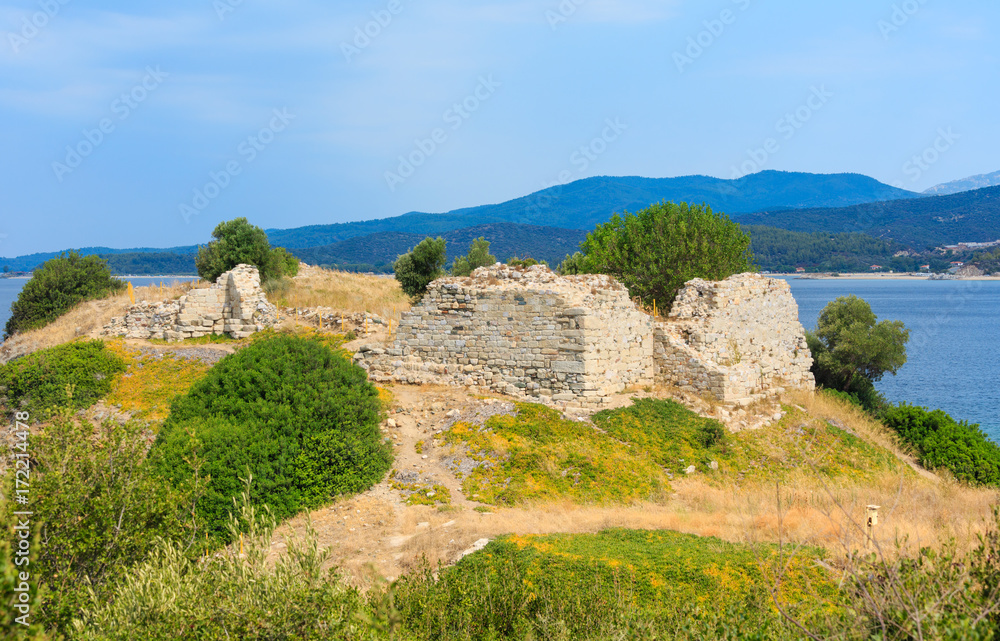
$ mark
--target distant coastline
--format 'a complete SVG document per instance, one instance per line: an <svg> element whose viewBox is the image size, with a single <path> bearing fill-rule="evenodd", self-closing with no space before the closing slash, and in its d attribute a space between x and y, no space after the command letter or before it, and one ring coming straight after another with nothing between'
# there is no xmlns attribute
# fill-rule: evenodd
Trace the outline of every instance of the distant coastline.
<svg viewBox="0 0 1000 641"><path fill-rule="evenodd" d="M791 277L808 280L828 279L833 280L878 280L937 281L1000 281L1000 276L971 276L967 277L949 276L933 278L931 274L919 273L843 273L838 274L824 273L814 274L771 274L775 276Z"/></svg>

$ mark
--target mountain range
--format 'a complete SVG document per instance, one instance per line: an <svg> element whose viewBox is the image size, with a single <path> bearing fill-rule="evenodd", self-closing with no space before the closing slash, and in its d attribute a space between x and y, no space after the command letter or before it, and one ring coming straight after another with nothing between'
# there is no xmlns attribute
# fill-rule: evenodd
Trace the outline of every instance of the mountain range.
<svg viewBox="0 0 1000 641"><path fill-rule="evenodd" d="M474 237L484 236L491 241L491 252L503 261L512 256L530 256L554 264L577 249L587 232L617 212L636 211L662 201L706 203L749 228L764 256L773 256L776 264L830 264L821 256L826 251L842 262L853 256L862 262L904 249L924 250L946 244L1000 239L1000 186L935 196L898 189L859 174L818 174L766 171L732 180L699 176L659 179L635 177L595 177L555 186L503 203L455 210L439 214L416 212L378 220L267 230L271 245L286 247L308 263L383 270L427 235L443 235L448 241L449 259L465 252ZM196 245L164 249L88 247L76 251L106 257L115 273L192 273ZM0 259L0 264L16 271L31 270L59 252ZM931 188L942 192L962 184L976 185L994 175L985 175ZM849 234L838 238L806 237L818 233ZM887 242L873 245L862 240L861 234ZM775 234L774 227L789 231Z"/></svg>
<svg viewBox="0 0 1000 641"><path fill-rule="evenodd" d="M938 185L927 190L923 193L929 195L946 195L994 186L1000 186L1000 171L988 174L982 174Z"/></svg>
<svg viewBox="0 0 1000 641"><path fill-rule="evenodd" d="M593 177L547 188L529 195L502 203L455 210L439 214L413 212L396 217L377 220L304 227L286 230L268 229L272 244L292 249L329 245L351 238L381 232L400 232L427 236L487 223L507 222L570 229L592 230L596 225L605 222L616 212L637 211L661 201L707 203L715 210L733 215L762 210L819 207L842 207L875 201L918 198L921 194L892 187L860 174L818 174L766 171L732 180L700 176L656 179L636 177Z"/></svg>

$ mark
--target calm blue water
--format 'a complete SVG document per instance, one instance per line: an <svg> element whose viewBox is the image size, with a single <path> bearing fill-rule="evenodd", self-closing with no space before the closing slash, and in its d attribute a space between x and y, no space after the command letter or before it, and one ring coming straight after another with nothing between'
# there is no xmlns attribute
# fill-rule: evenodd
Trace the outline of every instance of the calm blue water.
<svg viewBox="0 0 1000 641"><path fill-rule="evenodd" d="M890 400L943 409L955 418L979 424L994 441L1000 442L1000 281L916 281L814 280L790 278L789 283L800 308L800 320L807 329L814 329L822 308L837 297L853 294L869 302L879 319L901 320L911 332L907 349L908 361L896 376L888 375L877 386Z"/></svg>
<svg viewBox="0 0 1000 641"><path fill-rule="evenodd" d="M880 319L902 320L911 331L907 363L896 377L889 375L877 386L889 399L943 409L957 419L978 423L996 441L1000 442L1000 293L1000 282L956 281L913 281L814 280L790 278L789 282L800 308L800 319L806 328L813 329L820 312L825 305L839 296L854 294L868 301ZM27 280L0 279L0 329L7 321L10 306ZM139 286L158 283L160 279L132 278L133 284Z"/></svg>
<svg viewBox="0 0 1000 641"><path fill-rule="evenodd" d="M16 300L21 290L28 281L27 279L0 279L0 339L2 339L3 329L10 316L10 307ZM131 282L135 287L146 286L162 283L169 284L177 281L184 282L198 279L194 277L176 277L162 278L135 277L124 279Z"/></svg>

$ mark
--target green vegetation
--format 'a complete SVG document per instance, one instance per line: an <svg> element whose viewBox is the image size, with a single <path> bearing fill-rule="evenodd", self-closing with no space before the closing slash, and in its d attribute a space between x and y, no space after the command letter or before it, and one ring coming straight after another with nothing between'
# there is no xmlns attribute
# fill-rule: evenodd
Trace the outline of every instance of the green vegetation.
<svg viewBox="0 0 1000 641"><path fill-rule="evenodd" d="M211 366L198 359L179 358L172 351L157 354L127 347L123 340L115 340L108 344L108 349L119 356L126 364L126 371L115 379L107 401L143 420L162 421L167 418L173 400L188 391L194 383L206 375ZM202 339L188 339L193 342Z"/></svg>
<svg viewBox="0 0 1000 641"><path fill-rule="evenodd" d="M587 424L561 418L559 412L541 405L517 404L518 416L499 416L490 418L483 429L469 423L457 423L442 436L445 443L465 445L469 457L481 464L463 482L463 493L483 503L508 506L566 498L581 503L624 503L655 498L669 487L667 477L650 455L608 438Z"/></svg>
<svg viewBox="0 0 1000 641"><path fill-rule="evenodd" d="M490 266L498 262L496 256L489 254L490 242L483 237L479 237L473 241L467 255L456 258L453 264L451 272L453 276L461 277L470 276L474 270L480 267Z"/></svg>
<svg viewBox="0 0 1000 641"><path fill-rule="evenodd" d="M287 276L294 276L298 269L298 259L282 248L272 249L264 230L250 224L246 218L241 217L218 224L212 234L214 240L207 245L200 247L195 262L199 275L205 280L214 281L222 274L241 264L255 265L258 269L262 283Z"/></svg>
<svg viewBox="0 0 1000 641"><path fill-rule="evenodd" d="M106 261L109 269L112 274L120 275L124 274L133 275L194 275L198 273L195 263L195 256L190 254L179 254L167 252L129 252L131 253L100 254L100 258Z"/></svg>
<svg viewBox="0 0 1000 641"><path fill-rule="evenodd" d="M777 601L802 623L811 626L842 614L844 601L833 578L814 562L824 556L820 549L801 549L796 556L784 556L775 545L746 546L667 531L610 530L591 535L507 536L490 543L486 549L437 574L428 568L400 579L393 594L404 638L448 640L453 639L789 639L799 637L772 604L771 590L776 590Z"/></svg>
<svg viewBox="0 0 1000 641"><path fill-rule="evenodd" d="M518 404L518 415L492 417L481 427L459 422L441 436L445 445L464 446L464 454L479 466L463 479L463 493L481 503L508 506L563 500L584 504L620 504L640 500L660 500L669 489L670 477L683 474L692 465L703 479L716 484L735 479L785 481L801 470L827 478L875 476L885 471L902 471L904 467L892 453L824 421L808 421L791 407L785 420L762 429L730 434L720 422L701 417L674 401L637 398L630 407L602 411L593 416L593 425L561 418L557 411L540 405Z"/></svg>
<svg viewBox="0 0 1000 641"><path fill-rule="evenodd" d="M122 358L107 349L101 340L70 343L39 351L0 367L0 403L12 409L29 412L33 421L43 420L58 407L87 408L111 392L115 375L126 370L126 365Z"/></svg>
<svg viewBox="0 0 1000 641"><path fill-rule="evenodd" d="M48 261L35 271L32 278L28 281L11 307L11 316L5 327L5 339L17 333L44 327L81 302L102 297L124 290L127 283L112 277L105 262L96 256L82 257L73 251Z"/></svg>
<svg viewBox="0 0 1000 641"><path fill-rule="evenodd" d="M31 564L31 573L42 578L42 608L34 614L50 628L64 629L83 604L92 599L104 600L111 585L128 568L146 558L160 538L192 543L197 533L190 509L198 491L193 485L172 488L144 464L147 444L144 425L137 422L123 424L110 420L100 425L73 420L69 411L61 411L42 433L32 437L31 506L33 523L41 525L38 561Z"/></svg>
<svg viewBox="0 0 1000 641"><path fill-rule="evenodd" d="M513 256L506 261L507 265L515 267L526 268L541 264L547 266L549 265L545 260L540 261L528 256L523 257Z"/></svg>
<svg viewBox="0 0 1000 641"><path fill-rule="evenodd" d="M446 241L442 238L432 239L427 237L409 252L398 257L394 265L395 276L405 293L413 299L419 299L426 291L429 284L436 279L444 275L443 269L446 259Z"/></svg>
<svg viewBox="0 0 1000 641"><path fill-rule="evenodd" d="M228 538L235 540L242 535L244 554L239 556L239 549L225 550L201 561L192 558L179 543L165 542L120 581L109 599L91 601L77 615L74 638L83 641L132 641L219 640L335 639L343 641L374 638L357 615L361 613L362 600L356 591L343 586L336 575L322 569L329 552L319 550L314 530L308 530L306 538L289 540L288 552L272 563L268 559L276 525L272 514L253 508L246 490L239 497L236 514L226 520Z"/></svg>
<svg viewBox="0 0 1000 641"><path fill-rule="evenodd" d="M280 520L344 494L362 492L383 478L390 466L391 455L378 430L383 408L376 388L367 381L367 373L317 340L279 335L255 343L223 359L184 396L175 400L150 454L158 471L176 484L188 482L199 474L212 477L197 508L208 529L216 535L224 534L227 516L242 487L241 477L255 480L251 497L254 506L267 505ZM191 462L195 455L204 462L200 472Z"/></svg>
<svg viewBox="0 0 1000 641"><path fill-rule="evenodd" d="M756 269L750 249L750 236L724 214L716 214L706 205L664 203L654 205L636 214L614 215L609 222L598 226L581 245L583 257L570 259L563 267L564 273L600 273L612 275L628 288L631 295L651 308L654 303L665 312L669 311L679 290L691 279L723 280L731 275Z"/></svg>
<svg viewBox="0 0 1000 641"><path fill-rule="evenodd" d="M922 465L929 469L943 468L949 470L957 479L976 485L1000 486L1000 446L990 440L978 425L957 421L941 410L930 411L924 408L903 404L888 408L879 416L883 423L895 431L903 441L914 447Z"/></svg>
<svg viewBox="0 0 1000 641"><path fill-rule="evenodd" d="M814 359L812 370L818 385L854 396L869 411L876 411L885 402L873 387L887 372L894 374L906 363L906 344L909 339L909 332L900 321L879 321L866 301L852 295L831 301L823 310L819 318L816 332L807 332L807 340Z"/></svg>

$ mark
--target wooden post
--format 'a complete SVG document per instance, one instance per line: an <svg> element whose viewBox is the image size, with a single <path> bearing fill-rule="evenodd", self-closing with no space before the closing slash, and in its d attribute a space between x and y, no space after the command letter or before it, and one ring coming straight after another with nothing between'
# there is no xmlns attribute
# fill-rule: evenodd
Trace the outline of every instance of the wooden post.
<svg viewBox="0 0 1000 641"><path fill-rule="evenodd" d="M870 548L874 540L874 530L878 523L878 511L881 506L875 505L867 505L867 511L866 534L867 535L866 548Z"/></svg>

